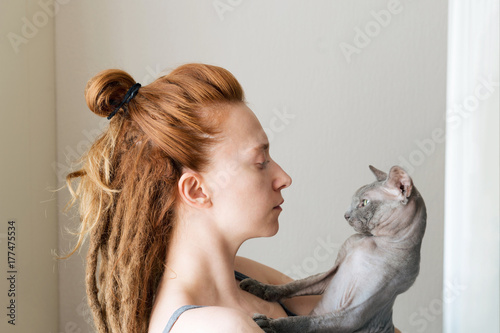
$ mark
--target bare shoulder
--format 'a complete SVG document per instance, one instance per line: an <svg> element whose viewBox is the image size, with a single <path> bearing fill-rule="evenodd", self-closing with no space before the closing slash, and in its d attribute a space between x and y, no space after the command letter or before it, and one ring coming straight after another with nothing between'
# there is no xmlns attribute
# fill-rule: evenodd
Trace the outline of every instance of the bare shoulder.
<svg viewBox="0 0 500 333"><path fill-rule="evenodd" d="M208 306L187 311L182 314L178 319L170 332L173 333L182 333L186 332L193 333L199 332L208 333L232 333L236 332L243 333L262 333L262 331L249 315L239 310L225 307L213 306Z"/></svg>
<svg viewBox="0 0 500 333"><path fill-rule="evenodd" d="M235 260L235 269L240 272L250 277L263 283L272 284L285 284L293 281L293 279L277 270L270 267L261 263L255 261L244 257L237 256Z"/></svg>

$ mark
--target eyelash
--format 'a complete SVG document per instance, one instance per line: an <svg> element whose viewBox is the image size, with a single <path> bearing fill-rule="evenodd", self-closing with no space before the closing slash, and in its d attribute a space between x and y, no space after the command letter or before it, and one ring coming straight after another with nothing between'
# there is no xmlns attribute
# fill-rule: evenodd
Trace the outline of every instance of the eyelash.
<svg viewBox="0 0 500 333"><path fill-rule="evenodd" d="M265 168L270 161L268 160L265 161L261 163L259 163L260 168L263 169Z"/></svg>

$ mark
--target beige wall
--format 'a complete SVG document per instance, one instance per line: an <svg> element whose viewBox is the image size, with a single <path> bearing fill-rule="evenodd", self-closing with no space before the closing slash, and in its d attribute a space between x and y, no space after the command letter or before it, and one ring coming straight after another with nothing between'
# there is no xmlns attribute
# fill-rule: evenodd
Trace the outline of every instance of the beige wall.
<svg viewBox="0 0 500 333"><path fill-rule="evenodd" d="M54 19L35 1L1 0L0 5L0 98L2 105L0 125L0 259L2 277L0 281L1 332L58 332L58 283L57 264L53 259L51 251L57 248L58 227L56 209L56 195L48 190L56 187L56 176L52 166L56 162L54 38ZM10 276L6 263L8 242L6 236L9 219L15 219L15 297L9 297L10 284L6 278ZM15 299L16 309L15 326L8 324L5 314L11 299Z"/></svg>
<svg viewBox="0 0 500 333"><path fill-rule="evenodd" d="M342 218L354 190L374 179L368 169L369 163L387 171L394 164L406 165L428 205L428 227L423 244L421 272L414 286L398 298L394 310L394 322L405 332L442 332L442 309L430 308L442 298L443 274L444 139L446 100L446 57L447 1L423 0L377 1L267 1L191 0L153 1L109 0L105 1L72 1L64 5L56 18L58 170L62 176L70 164L65 159L77 156L106 123L87 109L83 96L86 81L103 68L118 67L127 70L141 83L149 83L160 70L189 62L205 62L225 67L232 71L244 87L250 105L268 131L271 142L271 154L293 178L294 184L284 192L285 203L278 235L268 239L256 239L244 244L240 254L260 261L296 277L323 271L333 264L339 246L353 231ZM86 332L83 253L60 266L61 330L70 322ZM376 13L393 11L369 38L357 37L357 31L377 28ZM348 62L340 48L361 43ZM60 214L60 227L76 224L77 220ZM72 242L68 236L60 235L60 249L67 249ZM68 200L67 193L59 193L60 207Z"/></svg>

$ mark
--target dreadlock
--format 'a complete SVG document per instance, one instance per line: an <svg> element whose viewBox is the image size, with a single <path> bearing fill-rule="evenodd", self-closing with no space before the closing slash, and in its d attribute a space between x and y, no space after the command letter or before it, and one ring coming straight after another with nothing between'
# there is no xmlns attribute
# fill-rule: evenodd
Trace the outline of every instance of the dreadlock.
<svg viewBox="0 0 500 333"><path fill-rule="evenodd" d="M208 152L215 142L223 115L224 105L244 102L244 94L240 85L231 73L220 67L203 64L186 64L175 69L170 73L141 88L135 97L110 120L109 127L98 137L85 154L77 161L82 168L67 175L66 184L72 197L64 209L70 209L78 200L80 221L77 244L69 254L58 259L68 259L89 237L89 247L86 260L86 291L96 330L100 333L117 332L147 332L155 294L164 271L168 245L175 218L177 195L177 183L184 168L202 172L209 163ZM137 82L123 70L111 69L100 72L88 82L84 92L89 110L100 116L107 117L119 103L129 88ZM79 182L75 191L72 186L72 181L78 177Z"/></svg>

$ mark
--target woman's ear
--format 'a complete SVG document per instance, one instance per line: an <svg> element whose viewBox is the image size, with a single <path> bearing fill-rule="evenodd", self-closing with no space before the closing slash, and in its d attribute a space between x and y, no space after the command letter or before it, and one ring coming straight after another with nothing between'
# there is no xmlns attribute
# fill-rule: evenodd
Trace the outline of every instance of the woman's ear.
<svg viewBox="0 0 500 333"><path fill-rule="evenodd" d="M210 207L212 203L208 192L208 188L203 181L203 177L199 173L188 171L183 173L178 182L178 188L180 197L183 202L190 206L199 208L203 208Z"/></svg>

